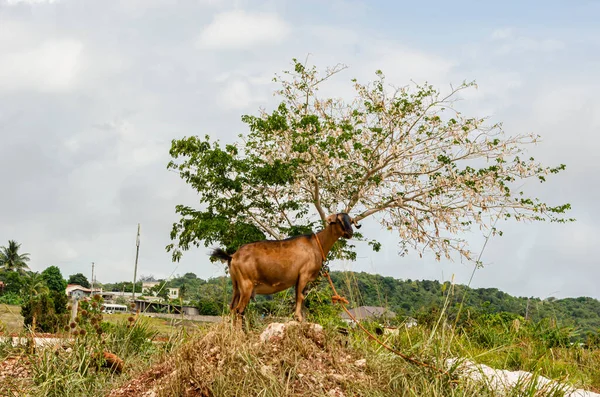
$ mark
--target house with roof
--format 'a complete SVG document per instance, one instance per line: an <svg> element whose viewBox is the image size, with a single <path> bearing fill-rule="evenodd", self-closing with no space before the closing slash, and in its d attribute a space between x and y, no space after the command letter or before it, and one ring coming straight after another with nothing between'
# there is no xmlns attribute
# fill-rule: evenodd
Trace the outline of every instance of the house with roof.
<svg viewBox="0 0 600 397"><path fill-rule="evenodd" d="M68 284L66 288L66 295L70 298L80 299L84 297L87 297L91 295L92 290L88 288L86 288L78 284Z"/></svg>

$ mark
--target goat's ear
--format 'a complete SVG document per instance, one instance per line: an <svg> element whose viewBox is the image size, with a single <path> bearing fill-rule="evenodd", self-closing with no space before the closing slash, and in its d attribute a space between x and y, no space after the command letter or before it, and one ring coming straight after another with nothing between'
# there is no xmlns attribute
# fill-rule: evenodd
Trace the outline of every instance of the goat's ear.
<svg viewBox="0 0 600 397"><path fill-rule="evenodd" d="M331 224L336 222L337 220L337 215L335 214L331 214L333 215L329 215L326 219L327 224Z"/></svg>

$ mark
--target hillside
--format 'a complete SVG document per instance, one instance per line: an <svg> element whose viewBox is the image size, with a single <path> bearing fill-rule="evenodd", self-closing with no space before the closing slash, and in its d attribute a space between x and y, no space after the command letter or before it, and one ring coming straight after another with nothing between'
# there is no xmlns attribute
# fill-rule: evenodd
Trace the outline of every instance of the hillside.
<svg viewBox="0 0 600 397"><path fill-rule="evenodd" d="M335 271L330 273L336 287L342 295L349 299L351 307L363 305L376 306L386 306L401 318L408 316L417 317L425 315L442 307L447 296L451 297L448 312L452 317L460 303L465 296L465 307L470 314L491 314L504 312L530 319L536 322L543 319L553 319L563 326L575 327L580 339L588 332L598 332L600 328L600 301L587 297L558 299L550 298L544 300L533 297L514 297L495 288L472 288L462 285L454 285L452 289L450 284L427 280L402 280L364 272L343 272ZM228 277L221 277L204 280L191 273L170 280L169 286L181 288L184 298L193 302L203 314L216 315L226 311L231 295L231 283ZM286 306L292 304L293 299L291 290L272 296L258 296L252 306L263 314L271 314L278 309L283 314L288 310ZM104 286L116 290L127 289L126 282ZM326 297L329 286L322 280L318 287Z"/></svg>
<svg viewBox="0 0 600 397"><path fill-rule="evenodd" d="M600 301L589 297L566 298L562 299L549 298L545 300L533 297L514 297L495 288L472 288L462 285L455 285L453 291L450 295L451 303L450 307L456 307L465 295L465 306L473 312L482 313L492 313L507 312L538 321L542 319L553 319L565 326L575 326L583 333L600 330ZM433 307L441 308L451 285L428 280L400 280L375 274L347 272L331 272L335 286L351 299L355 305L379 305L388 307L399 315L414 316Z"/></svg>

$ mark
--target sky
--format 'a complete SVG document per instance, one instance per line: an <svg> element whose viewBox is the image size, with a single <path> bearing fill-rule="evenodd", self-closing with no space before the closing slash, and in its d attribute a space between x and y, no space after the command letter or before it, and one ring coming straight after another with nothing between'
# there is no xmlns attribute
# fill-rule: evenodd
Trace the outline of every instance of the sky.
<svg viewBox="0 0 600 397"><path fill-rule="evenodd" d="M566 224L502 222L503 236L491 238L481 256L485 266L475 272L471 286L497 288L517 296L555 297L600 296L600 216L596 206L600 201L600 96L600 2L589 0L516 2L442 1L419 2L339 0L328 1L132 0L0 0L0 246L16 239L31 256L30 267L35 272L56 264L65 276L80 272L90 277L93 261L99 283L133 279L137 223L142 224L138 274L165 277L192 272L206 279L224 274L222 264L209 262L206 247L194 248L175 264L166 250L177 204L196 205L198 196L177 174L166 170L171 140L198 134L229 143L248 131L240 116L276 106L274 75L290 68L293 58L306 59L320 68L342 63L349 68L335 78L333 95L348 95L352 77L364 82L375 79L374 71L381 69L389 82L399 86L427 81L442 89L475 79L479 87L463 95L462 109L471 116L502 123L507 134L537 133L543 141L528 151L546 165L567 164L567 169L544 184L529 181L523 189L552 204L570 203L577 222ZM430 256L398 256L398 237L366 218L362 232L383 242L383 251L374 254L365 243L357 243L358 261L333 263L333 268L377 273L402 279L433 279L467 284L473 270L473 264L435 260ZM466 236L473 251L480 252L485 239L478 230Z"/></svg>

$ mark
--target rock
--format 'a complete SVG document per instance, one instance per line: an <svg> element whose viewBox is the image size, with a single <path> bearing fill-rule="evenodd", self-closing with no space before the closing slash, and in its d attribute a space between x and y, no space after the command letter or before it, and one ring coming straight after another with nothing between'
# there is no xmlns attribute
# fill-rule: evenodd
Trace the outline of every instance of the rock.
<svg viewBox="0 0 600 397"><path fill-rule="evenodd" d="M464 360L456 367L461 376L477 382L486 382L490 387L500 393L514 388L519 385L527 384L531 384L533 375L529 372L525 371L518 371L500 370L492 368L484 364L478 364L468 360ZM552 390L559 390L564 391L564 397L600 397L600 394L582 389L575 389L565 384L562 384L539 375L536 380L536 387L538 391L544 392L548 392ZM453 358L446 361L448 369L457 363L458 359Z"/></svg>
<svg viewBox="0 0 600 397"><path fill-rule="evenodd" d="M366 359L359 359L354 362L354 365L360 368L362 368L366 367Z"/></svg>
<svg viewBox="0 0 600 397"><path fill-rule="evenodd" d="M260 340L263 342L271 341L283 338L286 330L291 327L306 325L309 332L307 336L309 336L316 343L320 346L322 346L324 342L323 328L320 324L310 323L300 323L296 321L291 321L286 323L270 323L260 335Z"/></svg>
<svg viewBox="0 0 600 397"><path fill-rule="evenodd" d="M260 335L260 340L263 342L271 341L275 338L282 338L287 324L281 323L270 323Z"/></svg>

